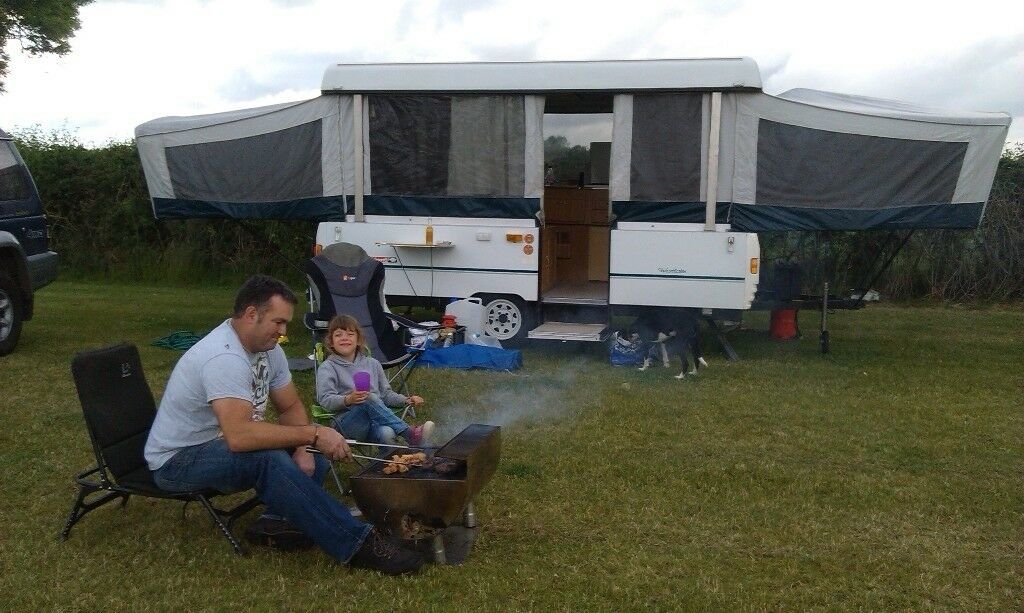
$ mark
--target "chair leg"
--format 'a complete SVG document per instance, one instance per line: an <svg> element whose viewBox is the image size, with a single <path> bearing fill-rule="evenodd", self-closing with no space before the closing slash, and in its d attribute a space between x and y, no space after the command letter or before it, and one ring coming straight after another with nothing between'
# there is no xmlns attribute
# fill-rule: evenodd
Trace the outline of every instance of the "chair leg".
<svg viewBox="0 0 1024 613"><path fill-rule="evenodd" d="M227 525L230 530L236 520L263 503L256 495L228 510L219 512L222 516L227 517Z"/></svg>
<svg viewBox="0 0 1024 613"><path fill-rule="evenodd" d="M104 490L100 487L96 487L80 484L78 494L74 505L69 515L65 525L59 536L59 540L66 541L73 526L85 516L89 512L115 499L122 498L122 506L127 501L128 495L120 492L109 492L102 496L94 500L86 502L86 498L93 494Z"/></svg>
<svg viewBox="0 0 1024 613"><path fill-rule="evenodd" d="M403 394L408 395L408 381L413 371L418 356L415 356L404 363L394 375L389 378L389 384L395 389Z"/></svg>
<svg viewBox="0 0 1024 613"><path fill-rule="evenodd" d="M249 552L244 545L235 538L228 525L225 524L222 518L222 512L215 508L205 495L197 494L196 499L202 504L209 514L216 526L228 540L232 548L237 555L245 555ZM228 521L233 522L233 518ZM243 506L249 503L243 503Z"/></svg>

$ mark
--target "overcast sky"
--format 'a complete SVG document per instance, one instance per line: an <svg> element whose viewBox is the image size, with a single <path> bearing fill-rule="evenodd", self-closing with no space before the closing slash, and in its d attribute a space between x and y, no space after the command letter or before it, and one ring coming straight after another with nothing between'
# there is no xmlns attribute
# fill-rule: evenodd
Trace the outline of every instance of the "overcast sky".
<svg viewBox="0 0 1024 613"><path fill-rule="evenodd" d="M1013 118L1009 140L1024 142L1024 2L984 0L953 2L858 1L630 0L624 2L501 0L437 0L348 2L309 0L100 0L81 9L81 25L67 57L26 58L14 43L6 93L0 96L0 126L11 131L37 124L46 129L65 128L89 145L131 138L135 125L160 116L200 114L316 97L324 69L329 63L423 61L628 59L750 56L758 62L767 94L802 87L886 98L955 109L1008 112Z"/></svg>

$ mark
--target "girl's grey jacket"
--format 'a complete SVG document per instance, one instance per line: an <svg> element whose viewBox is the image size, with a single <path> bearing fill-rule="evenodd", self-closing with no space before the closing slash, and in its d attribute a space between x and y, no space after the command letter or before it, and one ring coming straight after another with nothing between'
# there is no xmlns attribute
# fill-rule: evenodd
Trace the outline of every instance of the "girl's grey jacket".
<svg viewBox="0 0 1024 613"><path fill-rule="evenodd" d="M389 407L396 407L407 403L407 397L392 390L382 366L378 360L359 353L351 363L336 354L330 354L317 370L316 381L316 396L318 405L331 412L341 412L347 409L344 402L344 396L355 390L353 375L359 371L368 371L371 376L370 400L376 400Z"/></svg>

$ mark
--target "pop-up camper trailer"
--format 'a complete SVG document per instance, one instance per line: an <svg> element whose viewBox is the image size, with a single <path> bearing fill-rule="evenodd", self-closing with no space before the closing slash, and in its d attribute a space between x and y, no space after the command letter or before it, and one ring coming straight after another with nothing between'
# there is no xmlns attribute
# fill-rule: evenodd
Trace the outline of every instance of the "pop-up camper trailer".
<svg viewBox="0 0 1024 613"><path fill-rule="evenodd" d="M319 97L307 101L212 115L156 119L137 127L136 136L156 216L299 219L318 221L317 244L356 243L388 267L385 290L392 305L478 296L488 305L490 333L505 341L522 337L601 340L609 314L646 308L749 309L760 277L757 232L784 230L848 230L976 227L982 217L1009 125L1006 114L949 111L884 100L797 89L775 96L762 93L759 69L750 58L577 62L339 65L327 68ZM606 184L544 185L544 114L610 113L612 126ZM598 320L589 324L568 319L581 311Z"/></svg>

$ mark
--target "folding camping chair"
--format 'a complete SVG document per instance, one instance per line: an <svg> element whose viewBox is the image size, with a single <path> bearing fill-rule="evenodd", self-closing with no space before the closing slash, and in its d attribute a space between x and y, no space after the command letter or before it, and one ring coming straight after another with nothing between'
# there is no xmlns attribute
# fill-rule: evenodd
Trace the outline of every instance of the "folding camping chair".
<svg viewBox="0 0 1024 613"><path fill-rule="evenodd" d="M304 317L304 323L314 336L314 354L320 356L317 343L322 341L331 318L340 313L352 315L360 323L371 356L380 361L385 370L399 369L388 378L393 388L408 396L408 380L422 350L408 345L408 336L411 329L439 329L441 326L425 326L391 312L387 305L383 290L385 271L381 262L369 257L361 247L346 243L336 243L327 247L318 255L308 260L305 266L310 288L310 312Z"/></svg>
<svg viewBox="0 0 1024 613"><path fill-rule="evenodd" d="M261 503L255 496L228 510L223 510L211 504L211 499L221 493L213 490L201 490L178 493L166 492L157 487L143 455L144 447L156 413L154 398L144 376L138 350L134 345L120 344L77 354L72 361L72 371L97 464L94 468L79 473L75 479L79 486L78 496L59 539L66 540L73 526L89 512L115 499L121 499L123 508L131 495L182 501L186 504L193 501L199 502L230 543L236 554L243 554L247 551L230 530L234 521Z"/></svg>

